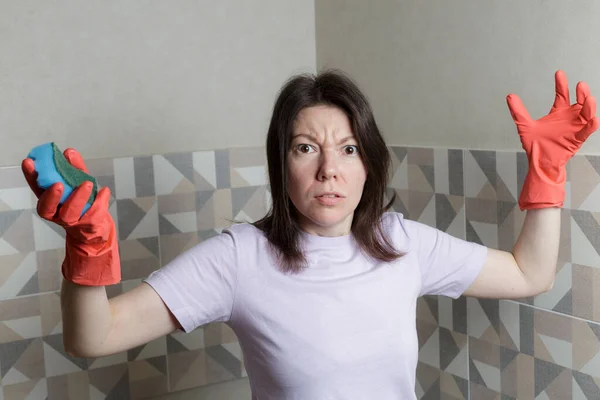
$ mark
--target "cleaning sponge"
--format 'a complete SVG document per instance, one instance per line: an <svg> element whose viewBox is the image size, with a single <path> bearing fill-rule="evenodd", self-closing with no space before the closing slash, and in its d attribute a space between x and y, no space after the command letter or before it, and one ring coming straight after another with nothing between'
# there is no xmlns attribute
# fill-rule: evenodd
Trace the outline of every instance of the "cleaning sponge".
<svg viewBox="0 0 600 400"><path fill-rule="evenodd" d="M29 153L28 158L34 159L35 169L38 174L37 181L38 186L44 190L59 182L63 184L64 190L59 204L63 204L76 187L86 181L91 181L93 184L93 189L89 199L85 205L82 215L87 211L94 201L98 190L96 179L83 171L71 165L54 142L50 142L34 147Z"/></svg>

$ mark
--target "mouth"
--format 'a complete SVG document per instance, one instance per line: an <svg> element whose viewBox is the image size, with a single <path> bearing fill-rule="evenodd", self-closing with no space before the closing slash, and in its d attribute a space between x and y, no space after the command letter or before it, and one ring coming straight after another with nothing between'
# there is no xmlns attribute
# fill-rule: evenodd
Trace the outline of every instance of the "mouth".
<svg viewBox="0 0 600 400"><path fill-rule="evenodd" d="M344 196L336 192L328 192L316 196L314 197L321 198L343 198Z"/></svg>

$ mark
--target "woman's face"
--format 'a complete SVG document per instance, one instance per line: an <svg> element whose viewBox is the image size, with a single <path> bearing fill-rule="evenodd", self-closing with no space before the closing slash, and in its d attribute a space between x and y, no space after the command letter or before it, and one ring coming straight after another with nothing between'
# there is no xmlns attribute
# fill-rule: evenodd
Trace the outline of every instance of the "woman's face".
<svg viewBox="0 0 600 400"><path fill-rule="evenodd" d="M303 109L298 115L294 124L291 144L288 155L288 195L299 213L299 222L302 229L310 234L322 236L337 236L349 234L354 212L361 198L367 174L348 118L345 113L336 107L326 106L316 106Z"/></svg>

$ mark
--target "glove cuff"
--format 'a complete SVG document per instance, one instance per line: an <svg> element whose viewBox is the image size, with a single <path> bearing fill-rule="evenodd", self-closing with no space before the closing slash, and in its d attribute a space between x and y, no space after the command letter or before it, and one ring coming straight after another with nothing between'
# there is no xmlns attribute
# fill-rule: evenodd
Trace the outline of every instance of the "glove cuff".
<svg viewBox="0 0 600 400"><path fill-rule="evenodd" d="M66 242L66 255L62 267L62 273L65 279L80 285L91 286L104 286L111 285L121 282L121 277L120 258L115 226L110 217L110 228L108 237L106 241L95 243L83 243L67 235Z"/></svg>
<svg viewBox="0 0 600 400"><path fill-rule="evenodd" d="M536 164L530 163L529 168L519 199L519 206L522 211L525 210L547 208L557 207L562 208L564 204L565 196L566 168L560 167L557 174L555 169L552 174L545 173L543 168Z"/></svg>

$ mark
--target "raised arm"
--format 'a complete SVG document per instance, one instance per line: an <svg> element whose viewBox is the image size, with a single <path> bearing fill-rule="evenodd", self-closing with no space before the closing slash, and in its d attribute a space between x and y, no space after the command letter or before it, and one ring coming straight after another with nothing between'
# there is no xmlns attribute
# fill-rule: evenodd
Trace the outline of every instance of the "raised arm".
<svg viewBox="0 0 600 400"><path fill-rule="evenodd" d="M146 343L175 331L181 327L154 289L145 283L127 292L108 300L104 286L81 286L64 279L61 294L61 303L63 322L63 333L65 350L71 355L77 357L89 357L94 358L122 352Z"/></svg>
<svg viewBox="0 0 600 400"><path fill-rule="evenodd" d="M77 187L59 208L59 204L64 188L60 182L43 191L37 184L37 173L32 159L28 158L22 162L22 170L29 185L38 198L37 211L40 217L62 226L66 233L66 254L62 269L64 279L61 292L64 344L66 351L73 356L88 357L99 357L130 349L176 330L179 325L159 296L150 286L144 283L129 292L108 300L105 287L119 282L121 278L119 253L115 225L108 211L110 193L108 188L101 189L91 207L82 215L84 206L90 197L92 187L88 182ZM72 149L67 149L63 154L73 166L87 172L84 162L79 153Z"/></svg>
<svg viewBox="0 0 600 400"><path fill-rule="evenodd" d="M554 283L560 235L560 209L563 205L565 196L566 164L591 134L598 129L599 121L596 115L596 102L585 82L579 82L577 86L576 104L570 105L568 84L566 76L561 70L555 74L556 94L555 101L548 115L534 121L517 95L507 96L507 103L529 161L529 168L519 200L520 210L528 210L521 232L512 252L508 252L490 249L484 267L475 281L465 293L467 296L501 298L519 298L537 295L550 289Z"/></svg>

